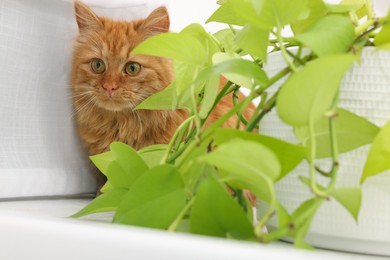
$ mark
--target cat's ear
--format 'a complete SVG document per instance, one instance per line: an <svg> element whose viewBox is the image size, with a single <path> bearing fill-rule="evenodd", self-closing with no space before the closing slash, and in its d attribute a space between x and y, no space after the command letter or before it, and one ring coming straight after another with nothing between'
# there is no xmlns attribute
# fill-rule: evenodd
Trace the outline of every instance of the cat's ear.
<svg viewBox="0 0 390 260"><path fill-rule="evenodd" d="M101 21L98 17L93 11L80 1L76 0L74 3L75 5L75 9L76 19L80 32L82 32L86 30L96 30L100 29L104 26L103 25Z"/></svg>
<svg viewBox="0 0 390 260"><path fill-rule="evenodd" d="M145 38L150 37L157 34L169 31L170 21L168 13L166 7L159 7L153 11L143 22L140 28L145 36Z"/></svg>

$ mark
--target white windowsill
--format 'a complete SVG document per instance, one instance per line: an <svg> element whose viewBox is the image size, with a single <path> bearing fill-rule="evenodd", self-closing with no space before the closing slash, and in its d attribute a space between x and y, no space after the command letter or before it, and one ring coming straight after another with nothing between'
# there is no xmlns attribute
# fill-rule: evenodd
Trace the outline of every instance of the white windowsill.
<svg viewBox="0 0 390 260"><path fill-rule="evenodd" d="M313 252L293 249L292 245L281 242L266 245L183 234L174 234L163 231L115 225L100 222L110 219L108 214L97 215L87 220L74 220L66 217L81 209L90 199L55 199L51 200L0 202L0 242L1 246L0 259L119 259L253 259L297 259L301 260L310 259L349 259L353 260L368 259L377 260L386 258L373 256L359 255L323 250L317 250Z"/></svg>

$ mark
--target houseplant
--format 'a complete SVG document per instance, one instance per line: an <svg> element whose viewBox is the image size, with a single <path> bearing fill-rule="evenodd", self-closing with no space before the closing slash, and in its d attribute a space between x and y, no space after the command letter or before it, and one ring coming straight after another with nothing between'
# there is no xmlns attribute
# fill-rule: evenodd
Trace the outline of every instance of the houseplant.
<svg viewBox="0 0 390 260"><path fill-rule="evenodd" d="M113 142L110 152L91 157L96 166L109 178L102 190L102 194L74 216L115 210L114 222L118 223L254 241L268 242L288 236L292 237L297 247L311 247L303 241L318 208L330 198L335 198L356 220L361 202L361 191L359 187L336 188L338 168L342 163L339 159L339 154L373 142L361 180L368 178L390 168L389 155L390 140L386 138L390 133L390 124L380 129L366 119L338 107L339 84L344 75L359 58L362 48L373 45L380 49L390 48L389 17L378 18L374 14L370 0L346 0L336 5L325 4L320 0L225 0L208 21L226 23L228 28L211 35L198 24L189 25L179 33L161 34L147 40L135 49L133 53L167 57L174 60L175 81L163 91L149 98L139 105L137 109L170 109L181 108L190 110L188 119L179 127L169 144L152 146L136 151L123 144ZM291 212L287 211L276 195L274 184L285 177L304 160L309 163L308 173L300 179L314 195ZM299 137L308 141L296 144L253 132L273 108L285 123L293 127ZM224 95L237 91L242 87L249 89L248 97L242 101L234 100L235 106L214 124L205 128L205 122L210 112ZM280 52L287 65L270 78L262 68L272 52ZM267 206L253 227L252 207L243 193L244 188L250 190ZM245 130L220 128L224 121L236 114L246 126ZM261 96L253 117L248 122L240 116L249 103ZM330 157L332 166L328 173L316 166L317 157ZM278 220L277 228L267 233L263 227L275 213ZM286 76L287 81L270 96L268 90ZM346 142L340 141L341 133L360 132ZM219 92L218 83L221 74L230 81ZM316 174L325 175L327 182L321 185L316 182ZM284 28L290 26L294 36L285 37Z"/></svg>

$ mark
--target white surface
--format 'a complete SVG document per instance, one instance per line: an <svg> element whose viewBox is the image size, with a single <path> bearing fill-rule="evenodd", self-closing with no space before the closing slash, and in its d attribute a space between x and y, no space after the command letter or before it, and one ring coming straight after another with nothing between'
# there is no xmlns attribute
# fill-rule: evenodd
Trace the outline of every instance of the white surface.
<svg viewBox="0 0 390 260"><path fill-rule="evenodd" d="M57 200L0 202L0 259L22 260L27 259L36 260L60 260L113 259L117 260L126 259L192 259L197 260L202 259L243 259L247 260L254 259L270 259L307 260L311 259L322 260L336 260L340 259L351 260L379 260L385 258L349 254L319 250L313 252L293 249L290 244L278 243L267 245L183 234L174 234L163 231L124 226L80 220L65 219L65 217L75 212L85 205L89 200L85 199L74 199L72 200Z"/></svg>
<svg viewBox="0 0 390 260"><path fill-rule="evenodd" d="M358 223L356 223L346 210L333 200L323 203L313 221L307 241L316 246L335 249L386 255L390 257L390 170L380 175L368 179L363 186L363 198ZM366 48L363 53L361 65L355 64L342 81L339 106L366 118L379 126L383 126L390 118L390 79L389 75L390 67L390 52L372 52L371 48ZM300 203L313 196L309 189L299 181L298 176L308 176L309 172L307 163L303 162L287 177L277 183L276 188L278 199L286 208L291 213ZM337 180L337 187L359 187L359 183L365 162L369 146L365 146L350 152L340 155L340 167ZM294 143L300 143L295 137L291 127L284 124L277 116L274 110L260 124L261 132ZM270 76L287 66L280 55L273 55L268 61L266 68ZM318 166L323 169L328 169L331 164L329 160L322 159L317 161ZM328 181L318 176L324 186ZM274 87L271 92L276 90L278 86Z"/></svg>

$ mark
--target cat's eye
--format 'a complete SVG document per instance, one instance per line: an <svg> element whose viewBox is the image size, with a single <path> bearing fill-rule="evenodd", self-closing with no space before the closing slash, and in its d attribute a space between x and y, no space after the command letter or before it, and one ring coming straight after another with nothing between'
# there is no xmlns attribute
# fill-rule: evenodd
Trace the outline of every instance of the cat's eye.
<svg viewBox="0 0 390 260"><path fill-rule="evenodd" d="M95 58L97 59L93 59L91 63L91 67L94 72L100 74L104 72L106 68L105 63L104 64L103 60L99 59Z"/></svg>
<svg viewBox="0 0 390 260"><path fill-rule="evenodd" d="M133 62L128 62L125 66L125 72L130 75L133 76L138 74L141 70L141 65L137 63Z"/></svg>

